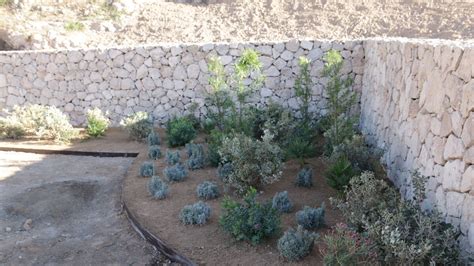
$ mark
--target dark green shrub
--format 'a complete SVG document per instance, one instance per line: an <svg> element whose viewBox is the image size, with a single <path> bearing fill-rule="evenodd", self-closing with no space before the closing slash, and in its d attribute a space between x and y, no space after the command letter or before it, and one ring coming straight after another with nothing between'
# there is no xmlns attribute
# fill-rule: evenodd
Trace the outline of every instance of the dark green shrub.
<svg viewBox="0 0 474 266"><path fill-rule="evenodd" d="M261 243L262 239L270 237L278 233L280 229L280 219L279 212L272 207L270 202L263 204L258 203L256 199L257 192L254 188L250 188L244 198L244 203L237 202L229 198L225 198L222 203L223 211L219 221L224 230L230 233L235 238L238 240L244 240L252 242L254 244Z"/></svg>
<svg viewBox="0 0 474 266"><path fill-rule="evenodd" d="M282 237L278 241L277 246L281 256L290 261L296 261L300 260L309 254L313 248L314 242L319 236L318 234L314 233L304 230L302 226L298 226L296 230L292 228L286 231ZM330 265L336 265L334 264L327 264Z"/></svg>
<svg viewBox="0 0 474 266"><path fill-rule="evenodd" d="M202 225L206 223L207 223L211 213L211 209L209 205L200 201L196 203L191 205L186 205L181 211L179 217L181 222L186 225Z"/></svg>
<svg viewBox="0 0 474 266"><path fill-rule="evenodd" d="M290 141L289 141L288 145L285 150L286 154L286 159L297 159L300 165L302 166L306 164L306 163L305 159L313 157L316 155L316 149L314 145L308 140L301 137L295 137Z"/></svg>
<svg viewBox="0 0 474 266"><path fill-rule="evenodd" d="M194 170L204 168L205 164L205 157L203 145L199 144L188 143L186 145L188 156L189 157L186 163L188 168L192 170Z"/></svg>
<svg viewBox="0 0 474 266"><path fill-rule="evenodd" d="M219 155L219 150L222 145L222 141L223 141L225 135L220 131L218 130L212 130L208 138L208 160L210 164L210 165L215 167L218 166L221 160L220 153Z"/></svg>
<svg viewBox="0 0 474 266"><path fill-rule="evenodd" d="M143 177L150 177L154 175L155 175L155 167L153 162L144 162L141 166L139 172L140 176Z"/></svg>
<svg viewBox="0 0 474 266"><path fill-rule="evenodd" d="M293 205L288 196L288 192L286 191L282 191L284 192L277 192L274 196L272 200L272 207L282 213L287 213L291 212Z"/></svg>
<svg viewBox="0 0 474 266"><path fill-rule="evenodd" d="M179 151L174 151L176 152L170 151L168 150L166 154L166 160L167 164L171 166L175 165L180 162L180 155Z"/></svg>
<svg viewBox="0 0 474 266"><path fill-rule="evenodd" d="M212 199L214 199L218 197L220 193L219 192L218 187L214 182L206 181L198 185L196 191L199 198L207 200Z"/></svg>
<svg viewBox="0 0 474 266"><path fill-rule="evenodd" d="M330 157L331 161L336 161L338 158L345 157L350 161L354 169L358 171L374 171L374 161L380 157L380 151L375 150L368 147L365 143L363 136L359 135L354 135L351 139L347 139L342 143L334 147L333 151Z"/></svg>
<svg viewBox="0 0 474 266"><path fill-rule="evenodd" d="M325 173L326 180L329 186L337 190L342 191L348 186L350 181L352 177L356 176L358 174L354 168L353 170L352 164L345 157L341 157L335 162L331 164Z"/></svg>
<svg viewBox="0 0 474 266"><path fill-rule="evenodd" d="M313 175L312 168L308 167L303 167L298 173L297 175L295 184L298 186L303 187L312 187L313 183Z"/></svg>
<svg viewBox="0 0 474 266"><path fill-rule="evenodd" d="M164 169L164 173L166 177L167 177L169 181L179 182L183 181L187 178L188 174L188 173L186 169L182 164L178 163L173 166L169 166Z"/></svg>
<svg viewBox="0 0 474 266"><path fill-rule="evenodd" d="M185 116L180 118L174 118L168 121L166 133L167 133L167 139L168 143L171 147L182 146L189 142L195 138L197 133L191 121L190 121Z"/></svg>
<svg viewBox="0 0 474 266"><path fill-rule="evenodd" d="M300 109L299 109L302 119L304 125L309 125L312 115L309 110L309 106L311 101L313 84L311 77L310 70L310 60L302 55L299 59L298 63L300 70L295 82L295 94L300 102Z"/></svg>
<svg viewBox="0 0 474 266"><path fill-rule="evenodd" d="M156 160L162 157L161 151L159 146L153 145L154 146L149 146L148 151L148 155L149 159Z"/></svg>
<svg viewBox="0 0 474 266"><path fill-rule="evenodd" d="M95 108L87 111L87 122L86 131L89 136L96 137L103 136L108 127L110 123L109 120L101 110L97 108Z"/></svg>
<svg viewBox="0 0 474 266"><path fill-rule="evenodd" d="M169 193L168 186L159 176L152 176L148 184L148 189L152 197L156 199L162 199L166 198Z"/></svg>
<svg viewBox="0 0 474 266"><path fill-rule="evenodd" d="M152 132L153 128L153 122L151 118L146 112L138 112L131 115L121 120L120 124L128 131L130 138L138 141L142 141Z"/></svg>
<svg viewBox="0 0 474 266"><path fill-rule="evenodd" d="M159 135L155 130L151 130L151 131L147 138L147 142L149 146L160 145L161 143L161 139Z"/></svg>
<svg viewBox="0 0 474 266"><path fill-rule="evenodd" d="M325 208L324 203L321 207L317 208L312 208L308 206L306 206L301 210L296 213L296 219L298 224L302 226L306 229L316 229L321 227L326 224L325 223Z"/></svg>

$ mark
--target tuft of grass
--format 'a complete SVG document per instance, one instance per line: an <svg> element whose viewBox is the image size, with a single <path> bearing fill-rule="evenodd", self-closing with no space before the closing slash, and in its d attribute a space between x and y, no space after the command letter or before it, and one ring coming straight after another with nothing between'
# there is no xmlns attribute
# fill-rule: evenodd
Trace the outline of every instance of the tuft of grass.
<svg viewBox="0 0 474 266"><path fill-rule="evenodd" d="M5 7L11 4L12 2L12 0L0 0L0 7Z"/></svg>
<svg viewBox="0 0 474 266"><path fill-rule="evenodd" d="M64 26L65 30L69 32L78 31L83 31L85 29L85 25L83 23L79 22L75 22L69 21L70 22L66 22ZM0 0L1 1L3 0Z"/></svg>

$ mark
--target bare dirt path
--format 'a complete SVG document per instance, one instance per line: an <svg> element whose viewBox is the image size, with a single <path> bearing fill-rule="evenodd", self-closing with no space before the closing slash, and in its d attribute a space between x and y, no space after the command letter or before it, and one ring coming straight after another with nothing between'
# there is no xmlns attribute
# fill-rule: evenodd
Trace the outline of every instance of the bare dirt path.
<svg viewBox="0 0 474 266"><path fill-rule="evenodd" d="M79 156L44 155L10 152L0 152L0 265L42 265L46 264L91 265L113 264L118 265L147 265L157 260L153 249L133 231L125 217L121 212L120 197L121 181L132 161L132 158L103 158Z"/></svg>

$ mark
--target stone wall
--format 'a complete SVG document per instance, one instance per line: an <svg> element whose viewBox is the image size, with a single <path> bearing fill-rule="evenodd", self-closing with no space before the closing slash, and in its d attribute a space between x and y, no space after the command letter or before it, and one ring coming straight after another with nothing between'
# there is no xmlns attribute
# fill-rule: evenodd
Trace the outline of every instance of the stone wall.
<svg viewBox="0 0 474 266"><path fill-rule="evenodd" d="M364 72L361 102L361 128L369 141L384 150L383 162L387 165L388 174L405 197L410 198L413 193L411 172L417 170L423 175L428 177L426 207L437 207L444 215L448 222L459 225L464 236L463 245L474 247L474 88L474 43L427 41L388 40L369 40L364 42L366 62Z"/></svg>
<svg viewBox="0 0 474 266"><path fill-rule="evenodd" d="M164 122L172 115L185 113L194 102L198 105L198 115L205 113L204 102L205 92L208 88L209 73L207 67L207 59L213 55L219 56L228 71L245 48L254 48L260 53L263 66L263 71L267 78L263 87L253 100L256 104L264 104L270 101L278 102L295 109L297 104L293 89L295 76L298 71L297 62L299 56L305 55L312 60L311 76L315 82L312 109L318 112L324 112L325 102L323 95L323 86L325 79L321 78L322 58L324 52L332 48L341 51L345 61L344 74L349 74L354 77L356 88L361 88L364 52L361 41L336 42L332 41L294 41L266 43L181 45L166 45L125 48L117 48L84 50L50 51L0 52L0 108L10 108L15 105L32 104L54 105L69 114L74 124L83 124L85 111L94 106L108 111L115 125L126 115L139 111L146 111L153 114L157 122Z"/></svg>

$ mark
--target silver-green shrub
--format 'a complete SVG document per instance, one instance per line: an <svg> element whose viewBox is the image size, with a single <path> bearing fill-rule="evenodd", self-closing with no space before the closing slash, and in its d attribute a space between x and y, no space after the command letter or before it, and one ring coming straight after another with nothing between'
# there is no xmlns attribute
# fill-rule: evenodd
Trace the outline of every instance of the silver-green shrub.
<svg viewBox="0 0 474 266"><path fill-rule="evenodd" d="M148 151L148 155L149 159L156 160L160 158L162 156L160 147L156 145L152 145L154 146L149 146Z"/></svg>
<svg viewBox="0 0 474 266"><path fill-rule="evenodd" d="M159 135L155 130L151 130L150 134L147 137L147 142L149 146L158 145L162 144L161 143L161 139Z"/></svg>
<svg viewBox="0 0 474 266"><path fill-rule="evenodd" d="M138 112L131 115L121 120L120 125L125 128L128 132L130 137L131 138L138 141L143 141L143 139L147 138L150 133L152 132L153 128L153 123L151 117L149 117L148 113L144 112Z"/></svg>
<svg viewBox="0 0 474 266"><path fill-rule="evenodd" d="M168 185L163 181L161 179L159 176L152 176L152 177L148 183L148 188L149 192L153 198L158 199L163 199L167 197L169 193Z"/></svg>
<svg viewBox="0 0 474 266"><path fill-rule="evenodd" d="M231 174L233 170L232 164L230 163L226 163L219 165L217 170L218 176L221 180L225 180Z"/></svg>
<svg viewBox="0 0 474 266"><path fill-rule="evenodd" d="M216 183L208 181L206 181L198 185L196 190L198 197L205 200L214 199L218 197L220 193L218 187Z"/></svg>
<svg viewBox="0 0 474 266"><path fill-rule="evenodd" d="M296 213L296 219L298 224L302 226L306 229L314 229L322 227L325 223L325 209L324 202L321 207L317 208L312 208L308 206L306 206L301 210Z"/></svg>
<svg viewBox="0 0 474 266"><path fill-rule="evenodd" d="M150 177L154 175L155 175L155 167L153 162L144 162L141 166L139 172L140 176L143 177Z"/></svg>
<svg viewBox="0 0 474 266"><path fill-rule="evenodd" d="M284 192L277 192L273 198L272 201L272 207L280 212L285 213L287 213L291 212L293 205L288 196L288 192L286 191L282 191Z"/></svg>
<svg viewBox="0 0 474 266"><path fill-rule="evenodd" d="M308 167L304 167L298 172L295 183L297 186L304 187L312 187L313 183L313 175L312 168Z"/></svg>
<svg viewBox="0 0 474 266"><path fill-rule="evenodd" d="M165 175L168 179L170 181L178 182L183 181L187 178L188 174L187 170L186 169L182 164L178 163L173 166L169 166L164 169L164 173Z"/></svg>
<svg viewBox="0 0 474 266"><path fill-rule="evenodd" d="M168 150L166 154L166 160L167 164L171 166L176 164L179 163L180 159L180 155L179 151L174 151L176 152L170 151Z"/></svg>
<svg viewBox="0 0 474 266"><path fill-rule="evenodd" d="M188 143L186 146L188 157L188 159L186 163L188 168L192 170L200 169L204 167L205 165L205 160L206 158L204 153L204 149L202 145L203 144L199 144Z"/></svg>
<svg viewBox="0 0 474 266"><path fill-rule="evenodd" d="M306 256L310 253L313 247L315 241L319 236L318 234L304 230L302 226L299 225L296 230L292 228L286 231L282 237L278 241L277 246L281 256L282 256L289 261L296 261L300 260Z"/></svg>
<svg viewBox="0 0 474 266"><path fill-rule="evenodd" d="M182 223L186 225L202 225L206 223L207 223L211 213L211 209L209 205L201 201L191 205L187 205L182 209L180 213L179 218Z"/></svg>
<svg viewBox="0 0 474 266"><path fill-rule="evenodd" d="M86 130L89 136L96 137L103 136L108 127L110 123L109 119L106 116L100 109L96 107L97 108L89 109L86 114L87 118L87 123Z"/></svg>

